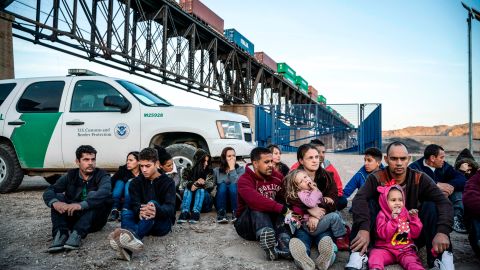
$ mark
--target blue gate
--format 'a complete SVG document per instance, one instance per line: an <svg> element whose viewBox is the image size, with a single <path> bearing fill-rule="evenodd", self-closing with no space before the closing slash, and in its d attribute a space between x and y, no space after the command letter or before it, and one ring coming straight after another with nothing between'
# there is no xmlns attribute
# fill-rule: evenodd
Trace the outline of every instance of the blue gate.
<svg viewBox="0 0 480 270"><path fill-rule="evenodd" d="M360 104L360 121L358 137L359 141L359 153L364 153L365 150L370 147L376 147L380 149L382 148L382 137L381 130L382 132L381 123L381 104ZM372 112L371 108L374 108Z"/></svg>

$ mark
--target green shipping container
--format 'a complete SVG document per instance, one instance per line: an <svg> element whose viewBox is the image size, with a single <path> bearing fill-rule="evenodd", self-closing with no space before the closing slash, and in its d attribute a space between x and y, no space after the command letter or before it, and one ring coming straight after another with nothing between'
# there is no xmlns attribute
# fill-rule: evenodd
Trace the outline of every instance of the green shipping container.
<svg viewBox="0 0 480 270"><path fill-rule="evenodd" d="M333 112L333 108L329 106L327 106L327 109L329 112Z"/></svg>
<svg viewBox="0 0 480 270"><path fill-rule="evenodd" d="M319 95L317 98L317 100L319 103L326 104L326 99L323 95Z"/></svg>
<svg viewBox="0 0 480 270"><path fill-rule="evenodd" d="M300 89L305 90L308 94L308 82L304 80L301 76L296 76L295 83Z"/></svg>
<svg viewBox="0 0 480 270"><path fill-rule="evenodd" d="M285 63L277 63L277 72L282 74L284 73L289 75L295 79L296 75L296 72L289 66Z"/></svg>
<svg viewBox="0 0 480 270"><path fill-rule="evenodd" d="M283 73L285 74L281 74L284 78L285 79L290 82L291 82L292 85L295 85L295 80L296 78L289 75L288 73Z"/></svg>

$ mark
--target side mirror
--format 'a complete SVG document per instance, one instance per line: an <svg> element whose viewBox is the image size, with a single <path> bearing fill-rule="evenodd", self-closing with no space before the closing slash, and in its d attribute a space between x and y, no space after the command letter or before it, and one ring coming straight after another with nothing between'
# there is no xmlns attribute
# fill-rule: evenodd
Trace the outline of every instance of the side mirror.
<svg viewBox="0 0 480 270"><path fill-rule="evenodd" d="M105 96L104 99L104 106L107 106L119 108L122 113L128 112L131 106L129 102L122 97L118 96Z"/></svg>

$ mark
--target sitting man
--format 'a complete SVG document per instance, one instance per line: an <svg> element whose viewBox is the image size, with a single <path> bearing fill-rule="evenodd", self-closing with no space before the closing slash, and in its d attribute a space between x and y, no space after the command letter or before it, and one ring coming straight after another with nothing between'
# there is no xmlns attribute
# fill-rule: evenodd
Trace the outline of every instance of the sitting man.
<svg viewBox="0 0 480 270"><path fill-rule="evenodd" d="M445 151L441 146L434 144L430 144L425 148L424 157L410 164L409 167L416 170L421 171L425 173L432 178L439 188L452 202L454 211L454 222L453 229L459 233L467 233L463 220L464 209L462 201L462 195L466 180L465 176L456 170L449 164L445 160Z"/></svg>
<svg viewBox="0 0 480 270"><path fill-rule="evenodd" d="M109 235L110 245L117 252L117 256L121 259L130 261L132 252L140 251L143 247L142 237L149 235L158 236L163 236L169 233L175 221L175 182L165 174L161 174L158 168L159 164L157 151L152 148L145 148L139 154L139 161L141 174L132 180L129 187L130 203L130 207L122 211L121 229L118 228Z"/></svg>
<svg viewBox="0 0 480 270"><path fill-rule="evenodd" d="M238 205L236 214L237 218L234 224L237 233L243 238L250 241L259 240L261 248L265 251L267 260L274 260L278 258L278 255L288 258L290 255L288 248L290 238L284 226L284 215L290 211L284 203L284 198L282 194L282 175L273 169L273 156L269 149L261 147L256 147L251 152L251 164L246 164L245 173L241 175L238 181Z"/></svg>
<svg viewBox="0 0 480 270"><path fill-rule="evenodd" d="M425 229L415 241L415 245L418 249L426 245L428 268L437 267L441 269L454 269L452 249L449 236L452 229L453 217L453 210L451 202L444 196L442 192L429 176L424 173L408 168L410 157L407 148L403 143L396 141L387 146L385 160L388 166L383 170L376 171L368 176L364 185L357 193L352 202L353 223L350 248L352 252L345 269L361 269L368 259L366 255L367 250L375 241L376 224L375 220L381 208L378 203L379 193L376 187L397 184L403 189L405 196L404 204L407 210L418 209L420 219Z"/></svg>
<svg viewBox="0 0 480 270"><path fill-rule="evenodd" d="M111 195L111 183L110 176L106 171L96 168L96 155L97 151L90 145L82 145L76 149L76 163L79 168L70 170L64 175L58 179L56 183L48 187L44 193L43 198L47 206L51 208L52 229L53 241L51 245L48 249L49 253L57 252L67 249L69 250L78 249L81 243L81 238L85 238L88 233L99 231L106 224L109 213L113 203Z"/></svg>

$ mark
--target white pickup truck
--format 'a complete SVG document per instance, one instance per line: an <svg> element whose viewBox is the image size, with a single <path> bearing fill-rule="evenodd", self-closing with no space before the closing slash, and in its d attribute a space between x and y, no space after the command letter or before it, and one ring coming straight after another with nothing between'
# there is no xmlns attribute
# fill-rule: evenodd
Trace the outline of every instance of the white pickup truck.
<svg viewBox="0 0 480 270"><path fill-rule="evenodd" d="M254 146L250 125L247 117L238 114L206 109L172 106L169 102L150 91L129 81L103 76L91 76L77 75L73 76L0 80L0 193L14 191L22 182L24 175L37 175L45 177L49 182L55 181L59 174L76 167L75 160L75 151L78 146L84 144L92 145L97 151L97 167L112 171L124 163L128 152L157 144L165 147L173 155L177 166L184 167L190 164L196 148L206 149L214 158L219 157L223 147L232 146L239 157L247 157ZM84 74L85 70L69 70L76 74Z"/></svg>

